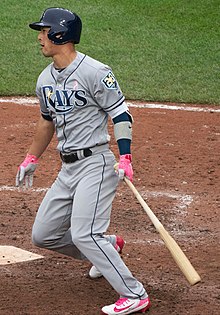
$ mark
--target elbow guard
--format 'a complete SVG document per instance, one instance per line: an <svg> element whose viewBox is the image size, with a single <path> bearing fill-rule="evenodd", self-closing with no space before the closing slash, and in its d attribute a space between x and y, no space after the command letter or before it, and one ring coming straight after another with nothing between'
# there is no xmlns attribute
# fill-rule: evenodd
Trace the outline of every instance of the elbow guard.
<svg viewBox="0 0 220 315"><path fill-rule="evenodd" d="M130 121L121 121L115 124L114 125L114 134L116 141L120 140L121 139L125 139L132 140L132 125Z"/></svg>

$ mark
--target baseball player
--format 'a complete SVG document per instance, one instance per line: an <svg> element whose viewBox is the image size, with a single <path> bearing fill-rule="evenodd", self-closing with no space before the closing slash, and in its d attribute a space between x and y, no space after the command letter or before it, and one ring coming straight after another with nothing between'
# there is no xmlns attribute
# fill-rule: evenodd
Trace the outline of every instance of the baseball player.
<svg viewBox="0 0 220 315"><path fill-rule="evenodd" d="M105 235L110 223L111 208L119 180L126 176L131 180L133 176L131 151L130 147L132 138L131 132L132 118L125 103L125 99L117 81L110 67L76 50L75 45L79 43L80 39L82 24L80 17L71 11L61 8L48 8L43 13L39 22L31 23L30 28L39 31L38 38L44 57L52 57L52 63L47 66L39 76L36 87L36 93L40 103L41 115L33 141L24 160L17 170L16 185L21 186L31 187L33 183L33 174L37 166L40 157L46 149L55 131L58 141L57 147L62 161L62 167L55 181L46 194L38 210L33 227L32 234L33 243L37 246L49 249L79 259L88 259L93 265L89 273L92 279L103 275L119 295L118 302L102 307L102 314L129 314L137 312L145 312L150 306L150 300L143 286L131 273L121 258L120 253L124 245L123 238L113 235ZM119 160L118 173L114 171L115 158L109 147L109 137L107 128L108 116L114 123L114 134L119 150Z"/></svg>

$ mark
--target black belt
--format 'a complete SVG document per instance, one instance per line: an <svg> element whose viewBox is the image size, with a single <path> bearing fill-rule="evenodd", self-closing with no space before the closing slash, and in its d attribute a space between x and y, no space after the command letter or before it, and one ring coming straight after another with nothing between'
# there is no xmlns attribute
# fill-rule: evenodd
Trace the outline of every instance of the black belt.
<svg viewBox="0 0 220 315"><path fill-rule="evenodd" d="M66 153L62 152L60 152L60 156L62 161L66 163L73 163L84 158L88 157L92 155L92 151L89 149L85 149L83 150L79 150L75 152Z"/></svg>

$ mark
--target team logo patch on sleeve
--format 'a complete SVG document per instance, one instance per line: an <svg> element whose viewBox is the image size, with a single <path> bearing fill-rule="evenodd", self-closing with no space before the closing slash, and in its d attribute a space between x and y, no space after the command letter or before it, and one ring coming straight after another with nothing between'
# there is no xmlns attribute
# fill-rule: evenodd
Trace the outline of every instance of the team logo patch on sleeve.
<svg viewBox="0 0 220 315"><path fill-rule="evenodd" d="M117 89L117 82L112 72L108 72L108 74L103 78L102 83L105 83L103 84L107 87L105 88L112 89Z"/></svg>

